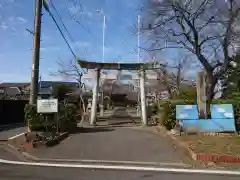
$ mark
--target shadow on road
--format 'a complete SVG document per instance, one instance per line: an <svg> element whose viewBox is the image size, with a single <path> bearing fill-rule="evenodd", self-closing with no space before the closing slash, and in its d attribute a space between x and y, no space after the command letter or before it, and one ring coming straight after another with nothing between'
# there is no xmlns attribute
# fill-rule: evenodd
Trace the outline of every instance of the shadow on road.
<svg viewBox="0 0 240 180"><path fill-rule="evenodd" d="M2 125L0 125L0 132L5 131L6 131L17 128L25 127L27 125L24 123L16 123L16 124Z"/></svg>
<svg viewBox="0 0 240 180"><path fill-rule="evenodd" d="M103 132L107 132L114 131L114 129L112 128L94 127L90 128L92 127L78 127L76 131L71 134L86 133L94 133Z"/></svg>

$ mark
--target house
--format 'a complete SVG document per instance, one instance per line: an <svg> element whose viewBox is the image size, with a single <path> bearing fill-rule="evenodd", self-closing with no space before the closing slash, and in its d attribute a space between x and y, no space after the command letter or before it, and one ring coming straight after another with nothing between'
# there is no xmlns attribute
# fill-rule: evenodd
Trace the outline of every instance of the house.
<svg viewBox="0 0 240 180"><path fill-rule="evenodd" d="M6 95L9 97L17 97L14 99L19 99L18 97L22 96L21 97L21 99L29 99L30 89L30 83L1 83L0 86L0 98L6 96ZM52 81L40 81L39 84L39 96L42 98L48 98L52 96L53 96L54 91L58 85L64 85L72 87L74 90L74 88L78 88L78 83L74 82L70 82Z"/></svg>
<svg viewBox="0 0 240 180"><path fill-rule="evenodd" d="M27 88L28 88L30 84L28 83L1 83L0 86L0 98L8 97L6 98L11 99L26 99L27 97L25 95L29 94Z"/></svg>
<svg viewBox="0 0 240 180"><path fill-rule="evenodd" d="M79 84L76 82L70 82L54 81L40 81L39 84L39 95L40 97L46 99L44 98L48 98L55 95L54 94L54 93L56 89L59 85L64 85L68 86L74 90L74 89L78 89L79 88Z"/></svg>
<svg viewBox="0 0 240 180"><path fill-rule="evenodd" d="M29 87L30 83L1 83L0 85L0 89L4 91L4 93L11 94L16 94L14 93L18 94L24 92L25 88Z"/></svg>

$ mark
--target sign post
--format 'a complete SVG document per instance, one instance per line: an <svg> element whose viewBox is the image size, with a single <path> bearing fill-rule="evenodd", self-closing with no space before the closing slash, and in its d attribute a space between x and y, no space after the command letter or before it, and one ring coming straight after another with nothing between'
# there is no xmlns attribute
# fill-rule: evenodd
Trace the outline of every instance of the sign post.
<svg viewBox="0 0 240 180"><path fill-rule="evenodd" d="M57 133L59 129L58 114L58 99L38 99L37 102L37 113L48 114L50 114L53 113L57 115L53 117L56 117L56 123Z"/></svg>

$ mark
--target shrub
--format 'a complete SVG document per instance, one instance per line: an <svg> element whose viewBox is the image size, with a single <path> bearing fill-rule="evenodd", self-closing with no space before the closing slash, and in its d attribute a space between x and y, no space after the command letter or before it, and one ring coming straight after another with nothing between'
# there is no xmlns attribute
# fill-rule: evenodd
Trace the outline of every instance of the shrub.
<svg viewBox="0 0 240 180"><path fill-rule="evenodd" d="M38 114L37 112L37 108L36 105L28 104L26 104L24 109L25 115L25 121L26 121L28 125L31 130L41 130L39 129L44 128L45 130L45 118L42 114Z"/></svg>
<svg viewBox="0 0 240 180"><path fill-rule="evenodd" d="M76 115L76 106L73 104L59 104L58 122L57 122L56 114L43 114L37 113L37 109L36 105L28 104L27 104L24 109L25 115L25 120L27 121L29 128L33 131L56 131L57 123L58 123L60 131L68 131L72 129L77 126Z"/></svg>
<svg viewBox="0 0 240 180"><path fill-rule="evenodd" d="M197 99L197 92L195 87L182 87L179 89L179 93L176 95L175 99L190 100L196 101Z"/></svg>
<svg viewBox="0 0 240 180"><path fill-rule="evenodd" d="M60 113L59 114L59 125L60 131L70 131L74 129L75 127L76 129L77 123L77 117L76 119L77 110L76 106L73 104L60 104L59 108L59 112L62 112Z"/></svg>
<svg viewBox="0 0 240 180"><path fill-rule="evenodd" d="M166 127L166 129L170 130L174 128L176 124L176 105L188 105L186 104L192 105L197 104L195 100L160 100L157 102L155 102L156 106L158 110L157 113L161 124ZM212 100L212 104L232 104L234 109L235 118L235 122L237 131L239 131L240 129L240 105L239 101L233 100L227 99L229 100L222 99Z"/></svg>
<svg viewBox="0 0 240 180"><path fill-rule="evenodd" d="M166 127L166 129L170 130L174 128L176 124L176 105L192 104L196 104L197 103L193 100L169 100L167 101L162 101L160 104L161 107L159 112L160 118L161 121L160 121L162 125Z"/></svg>

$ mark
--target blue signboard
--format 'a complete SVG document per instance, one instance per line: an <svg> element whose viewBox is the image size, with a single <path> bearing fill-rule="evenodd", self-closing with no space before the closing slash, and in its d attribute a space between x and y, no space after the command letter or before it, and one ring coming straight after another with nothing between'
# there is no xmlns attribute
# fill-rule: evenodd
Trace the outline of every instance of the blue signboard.
<svg viewBox="0 0 240 180"><path fill-rule="evenodd" d="M178 120L182 120L186 119L190 120L190 119L194 120L198 119L198 114L197 105L176 105L176 119Z"/></svg>
<svg viewBox="0 0 240 180"><path fill-rule="evenodd" d="M180 126L185 127L197 127L198 131L203 132L234 132L236 131L233 107L231 104L213 104L215 105L211 105L211 115L212 119L198 119L198 114L197 105L176 105L176 120L180 120Z"/></svg>
<svg viewBox="0 0 240 180"><path fill-rule="evenodd" d="M233 107L232 104L215 104L211 105L211 115L212 119L233 119L234 117Z"/></svg>

